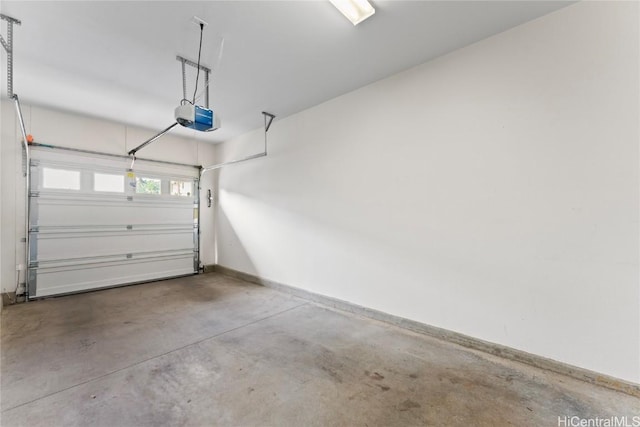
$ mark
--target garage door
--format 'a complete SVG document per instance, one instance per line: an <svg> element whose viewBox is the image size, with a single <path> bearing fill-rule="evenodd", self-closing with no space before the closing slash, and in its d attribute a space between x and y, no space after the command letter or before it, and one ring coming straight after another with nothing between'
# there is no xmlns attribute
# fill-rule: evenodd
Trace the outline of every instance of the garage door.
<svg viewBox="0 0 640 427"><path fill-rule="evenodd" d="M133 171L127 170L131 166L129 159L45 148L37 148L32 151L30 202L30 255L28 281L28 294L30 299L191 274L198 272L198 171L197 167L136 160Z"/></svg>

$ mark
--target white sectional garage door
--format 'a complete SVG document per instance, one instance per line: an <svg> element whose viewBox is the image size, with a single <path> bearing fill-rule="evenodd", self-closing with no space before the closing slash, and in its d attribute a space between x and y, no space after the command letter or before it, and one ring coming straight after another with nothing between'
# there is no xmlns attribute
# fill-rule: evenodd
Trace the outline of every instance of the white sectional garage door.
<svg viewBox="0 0 640 427"><path fill-rule="evenodd" d="M45 148L37 148L32 151L30 205L30 253L28 283L28 294L30 299L197 273L199 261L198 250L198 169L193 167L136 160L133 171L127 170L131 166L129 159Z"/></svg>

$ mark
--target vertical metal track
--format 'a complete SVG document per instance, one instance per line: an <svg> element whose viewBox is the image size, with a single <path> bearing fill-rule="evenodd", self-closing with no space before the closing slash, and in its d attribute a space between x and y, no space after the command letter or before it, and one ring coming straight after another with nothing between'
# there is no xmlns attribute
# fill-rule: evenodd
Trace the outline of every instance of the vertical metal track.
<svg viewBox="0 0 640 427"><path fill-rule="evenodd" d="M31 186L30 161L30 155L25 126L18 96L15 94L11 97L14 100L23 140L23 143L25 167L24 173L25 179L25 257L25 269L24 273L26 298L28 301L29 293L29 269L31 260L30 253L30 190Z"/></svg>
<svg viewBox="0 0 640 427"><path fill-rule="evenodd" d="M196 242L197 246L197 257L195 261L195 271L200 274L200 261L201 257L200 253L201 249L200 243L201 243L200 235L201 227L201 201L200 194L201 186L200 173L199 171L199 176L196 182L196 192L197 214L197 230L196 228L197 238ZM200 166L200 170L202 169Z"/></svg>
<svg viewBox="0 0 640 427"><path fill-rule="evenodd" d="M7 41L0 34L0 41L7 54L7 89L8 97L14 101L23 140L22 140L24 152L23 163L24 161L25 191L25 267L24 273L25 287L25 291L28 298L29 288L30 241L29 231L30 225L30 202L29 198L30 188L30 156L26 131L18 96L13 91L13 24L21 25L21 21L0 13L0 19L7 22Z"/></svg>

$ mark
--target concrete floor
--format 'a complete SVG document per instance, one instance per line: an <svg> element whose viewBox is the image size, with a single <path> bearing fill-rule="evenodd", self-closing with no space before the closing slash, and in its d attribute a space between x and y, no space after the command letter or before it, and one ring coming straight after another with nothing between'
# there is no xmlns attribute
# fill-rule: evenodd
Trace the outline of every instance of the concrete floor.
<svg viewBox="0 0 640 427"><path fill-rule="evenodd" d="M372 426L417 425L558 426L558 417L573 416L588 418L618 416L640 416L640 399L467 349L372 320L332 310L286 294L213 273L185 278L77 295L6 307L2 312L1 426L102 425L106 426L173 425L293 426L312 425Z"/></svg>

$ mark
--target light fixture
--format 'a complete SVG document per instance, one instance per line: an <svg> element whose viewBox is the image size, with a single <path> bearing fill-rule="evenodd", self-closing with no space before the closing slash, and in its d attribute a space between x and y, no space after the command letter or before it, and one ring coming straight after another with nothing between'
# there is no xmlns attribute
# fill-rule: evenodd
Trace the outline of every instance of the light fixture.
<svg viewBox="0 0 640 427"><path fill-rule="evenodd" d="M374 14L375 10L371 4L366 0L329 0L339 11L355 25L363 21Z"/></svg>

